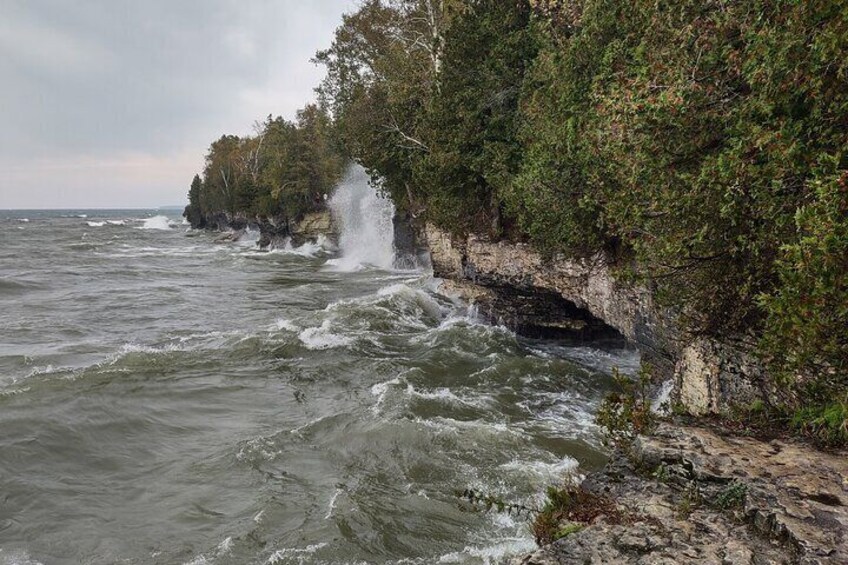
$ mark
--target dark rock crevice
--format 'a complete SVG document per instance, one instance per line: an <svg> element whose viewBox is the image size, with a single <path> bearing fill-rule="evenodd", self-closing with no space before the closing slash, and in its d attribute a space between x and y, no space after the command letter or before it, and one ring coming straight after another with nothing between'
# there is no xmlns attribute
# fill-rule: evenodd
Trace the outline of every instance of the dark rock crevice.
<svg viewBox="0 0 848 565"><path fill-rule="evenodd" d="M584 309L580 308L557 293L530 287L518 287L495 284L486 284L472 283L472 287L465 287L460 283L452 281L442 285L445 291L471 300L479 315L494 324L503 326L522 336L534 338L563 340L573 342L601 342L605 345L624 347L628 342L621 333Z"/></svg>

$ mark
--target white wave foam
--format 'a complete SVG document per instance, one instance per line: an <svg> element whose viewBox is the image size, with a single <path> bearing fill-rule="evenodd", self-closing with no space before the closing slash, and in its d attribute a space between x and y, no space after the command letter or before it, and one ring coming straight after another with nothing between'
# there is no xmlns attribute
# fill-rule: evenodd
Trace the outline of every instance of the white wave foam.
<svg viewBox="0 0 848 565"><path fill-rule="evenodd" d="M375 333L379 334L384 326L384 322L396 330L421 332L429 329L434 322L442 318L446 313L446 309L434 298L423 290L411 287L405 284L398 284L380 289L376 293L356 298L339 300L328 305L324 310L327 314L329 320L350 331L352 323L357 331L357 336L363 335L367 338L376 338ZM381 318L374 332L369 332L372 324L357 314L367 310L369 319L374 320L375 313Z"/></svg>
<svg viewBox="0 0 848 565"><path fill-rule="evenodd" d="M290 434L295 435L303 439L303 432L309 428L331 417L329 416L323 416L313 419L308 422L290 430L289 431Z"/></svg>
<svg viewBox="0 0 848 565"><path fill-rule="evenodd" d="M117 226L121 226L125 225L125 221L123 220L106 220L107 224Z"/></svg>
<svg viewBox="0 0 848 565"><path fill-rule="evenodd" d="M139 229L150 230L170 230L172 227L172 221L166 216L162 215L158 215L153 217L147 218L142 220L143 224Z"/></svg>
<svg viewBox="0 0 848 565"><path fill-rule="evenodd" d="M103 221L87 221L86 224L90 227L102 227L106 225L107 224Z"/></svg>
<svg viewBox="0 0 848 565"><path fill-rule="evenodd" d="M406 391L409 396L429 400L458 405L463 405L478 408L487 408L491 406L492 400L491 396L485 394L477 398L460 397L450 389L446 387L442 387L436 388L430 391L422 391L418 390L409 383Z"/></svg>
<svg viewBox="0 0 848 565"><path fill-rule="evenodd" d="M32 558L26 552L19 552L7 553L0 547L0 565L45 565L42 563Z"/></svg>
<svg viewBox="0 0 848 565"><path fill-rule="evenodd" d="M220 556L228 554L232 550L233 541L232 537L227 537L219 543L216 549L217 555Z"/></svg>
<svg viewBox="0 0 848 565"><path fill-rule="evenodd" d="M24 387L10 390L6 390L0 389L0 398L6 398L18 395L24 394L31 391L31 387ZM11 381L11 384L16 384L17 380L13 378ZM8 384L7 382L2 384Z"/></svg>
<svg viewBox="0 0 848 565"><path fill-rule="evenodd" d="M258 437L246 441L236 454L236 459L242 462L252 461L256 458L267 461L274 461L281 453L271 439L264 437Z"/></svg>
<svg viewBox="0 0 848 565"><path fill-rule="evenodd" d="M506 558L531 553L537 548L530 536L516 537L506 538L480 547L466 546L462 551L450 553L439 558L438 563L448 564L459 563L467 563L469 557L479 559L486 565L491 565L502 563Z"/></svg>
<svg viewBox="0 0 848 565"><path fill-rule="evenodd" d="M279 331L282 330L293 332L300 332L301 330L295 323L287 319L283 318L280 318L275 321L274 328Z"/></svg>
<svg viewBox="0 0 848 565"><path fill-rule="evenodd" d="M35 377L45 376L74 380L84 374L89 370L115 366L133 354L163 355L171 353L215 349L219 346L219 342L210 340L237 337L241 337L242 340L251 337L240 331L214 331L177 337L175 341L161 345L145 345L134 343L126 343L108 356L90 364L78 366L55 366L51 364L33 367L25 376L11 379L13 384Z"/></svg>
<svg viewBox="0 0 848 565"><path fill-rule="evenodd" d="M447 387L438 387L431 390L419 390L406 380L404 375L414 370L407 370L402 374L390 380L374 384L370 390L372 395L378 398L370 410L376 415L379 415L391 391L398 391L405 399L416 398L435 401L443 403L482 409L490 409L493 399L489 394L482 394L477 397L460 396ZM490 424L497 427L501 424ZM456 422L451 420L447 421Z"/></svg>
<svg viewBox="0 0 848 565"><path fill-rule="evenodd" d="M27 374L26 378L29 378L41 375L46 375L51 374L57 372L57 369L51 364L45 366L39 367L35 367ZM70 368L65 367L61 367L58 371L70 370Z"/></svg>
<svg viewBox="0 0 848 565"><path fill-rule="evenodd" d="M434 429L440 432L446 432L452 434L458 434L461 432L481 432L486 435L504 436L503 435L525 438L526 434L521 430L509 426L505 423L501 422L489 422L481 420L470 420L464 421L446 417L438 416L426 419L417 417L412 420L420 425Z"/></svg>
<svg viewBox="0 0 848 565"><path fill-rule="evenodd" d="M343 258L336 258L334 259L328 259L325 264L326 266L334 268L331 270L336 270L344 272L351 272L351 273L363 271L368 267L364 264L360 263L352 263L347 261Z"/></svg>
<svg viewBox="0 0 848 565"><path fill-rule="evenodd" d="M524 476L530 479L533 484L541 486L562 483L563 480L570 477L574 477L579 465L576 459L567 456L556 462L513 460L499 467L505 471L516 473Z"/></svg>
<svg viewBox="0 0 848 565"><path fill-rule="evenodd" d="M335 251L336 247L329 238L322 234L313 241L308 241L299 246L294 246L290 238L286 239L282 247L275 247L266 253L270 254L296 255L309 258L313 258L321 254Z"/></svg>
<svg viewBox="0 0 848 565"><path fill-rule="evenodd" d="M562 437L580 438L594 444L598 439L598 426L595 422L594 414L597 406L587 398L574 391L563 391L559 392L539 392L532 394L531 398L522 401L517 404L534 417L528 424L532 427L540 426Z"/></svg>
<svg viewBox="0 0 848 565"><path fill-rule="evenodd" d="M306 242L300 246L293 246L290 239L286 241L285 246L279 251L286 254L298 255L299 256L313 258L319 253L325 250L323 246L318 241L312 242Z"/></svg>
<svg viewBox="0 0 848 565"><path fill-rule="evenodd" d="M310 555L315 553L328 545L326 542L310 545L305 548L286 548L275 551L266 562L266 565L279 565L283 563L287 556L299 556Z"/></svg>
<svg viewBox="0 0 848 565"><path fill-rule="evenodd" d="M325 516L325 520L331 519L333 512L335 509L338 498L343 492L343 490L337 488L335 492L329 501L328 510Z"/></svg>
<svg viewBox="0 0 848 565"><path fill-rule="evenodd" d="M241 234L235 241L236 244L241 247L252 248L256 247L261 233L257 230L249 227L241 233ZM174 225L172 221L171 223L172 227Z"/></svg>
<svg viewBox="0 0 848 565"><path fill-rule="evenodd" d="M327 251L335 251L339 249L332 240L327 236L323 234L319 234L316 239L315 243L323 249Z"/></svg>
<svg viewBox="0 0 848 565"><path fill-rule="evenodd" d="M233 541L232 537L227 537L218 544L214 550L214 554L210 557L204 554L200 554L190 561L187 562L183 565L208 565L214 562L214 560L224 557L230 553L233 545Z"/></svg>
<svg viewBox="0 0 848 565"><path fill-rule="evenodd" d="M20 222L25 223L29 223L30 221L30 219L26 218L18 218L17 221Z"/></svg>
<svg viewBox="0 0 848 565"><path fill-rule="evenodd" d="M674 380L670 379L662 383L656 397L652 402L651 408L653 412L663 415L667 414L670 409L670 400L674 385Z"/></svg>
<svg viewBox="0 0 848 565"><path fill-rule="evenodd" d="M348 346L353 343L353 339L333 332L332 329L332 324L330 320L326 320L318 327L314 327L308 328L300 332L298 336L302 343L310 350L320 350Z"/></svg>
<svg viewBox="0 0 848 565"><path fill-rule="evenodd" d="M390 387L400 385L401 383L401 377L396 377L396 378L376 384L371 387L371 391L372 395L377 396L376 404L370 408L374 414L378 414L380 409L382 406L388 393Z"/></svg>
<svg viewBox="0 0 848 565"><path fill-rule="evenodd" d="M393 296L400 295L415 294L416 290L413 289L407 285L402 283L391 285L378 289L377 294L379 296Z"/></svg>
<svg viewBox="0 0 848 565"><path fill-rule="evenodd" d="M443 335L451 332L458 328L467 328L477 334L481 339L505 337L515 339L515 333L504 326L490 324L480 318L473 309L469 308L464 311L455 311L441 320L438 326L430 328L425 333L411 338L411 342L432 347L438 346ZM457 348L453 350L460 352Z"/></svg>
<svg viewBox="0 0 848 565"><path fill-rule="evenodd" d="M129 343L122 346L117 353L115 358L112 362L113 364L117 362L126 355L136 353L157 354L186 351L187 347L183 344L171 343L160 346L149 346Z"/></svg>

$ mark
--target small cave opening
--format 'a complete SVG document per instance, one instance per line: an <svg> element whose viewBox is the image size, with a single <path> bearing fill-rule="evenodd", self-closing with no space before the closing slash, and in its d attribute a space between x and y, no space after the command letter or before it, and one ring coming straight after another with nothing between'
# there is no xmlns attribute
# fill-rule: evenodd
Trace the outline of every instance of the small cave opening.
<svg viewBox="0 0 848 565"><path fill-rule="evenodd" d="M607 345L624 347L629 342L621 333L587 310L579 307L556 292L533 288L520 288L508 286L490 286L488 298L477 302L480 314L495 323L505 326L520 335L532 338L564 340L578 342L602 342Z"/></svg>

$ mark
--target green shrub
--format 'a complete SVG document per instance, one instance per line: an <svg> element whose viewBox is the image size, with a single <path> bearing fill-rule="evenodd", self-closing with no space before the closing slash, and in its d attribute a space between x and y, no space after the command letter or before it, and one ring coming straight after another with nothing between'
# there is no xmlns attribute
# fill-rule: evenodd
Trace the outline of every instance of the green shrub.
<svg viewBox="0 0 848 565"><path fill-rule="evenodd" d="M762 345L772 370L785 384L792 385L801 393L796 403L819 403L848 388L848 270L848 171L838 171L838 159L832 157L811 182L816 189L809 203L798 209L796 216L797 238L783 247L777 266L780 284L773 293L761 296L761 302L768 315Z"/></svg>
<svg viewBox="0 0 848 565"><path fill-rule="evenodd" d="M740 481L733 481L724 489L718 494L714 501L714 505L722 510L726 510L743 506L747 495L747 485Z"/></svg>
<svg viewBox="0 0 848 565"><path fill-rule="evenodd" d="M651 368L647 365L643 365L636 379L631 378L615 370L613 374L618 390L609 394L602 403L596 415L596 423L603 428L605 443L617 448L627 448L638 435L650 432L656 424L656 416L653 412L649 394L651 379Z"/></svg>
<svg viewBox="0 0 848 565"><path fill-rule="evenodd" d="M544 545L552 543L558 539L577 532L600 516L604 516L605 522L614 524L623 522L626 517L613 501L608 497L593 493L579 487L569 485L561 488L549 487L547 491L547 500L545 505L537 515L532 527L537 544Z"/></svg>
<svg viewBox="0 0 848 565"><path fill-rule="evenodd" d="M791 422L793 427L803 434L811 438L822 447L843 447L848 445L848 396L844 400L818 406L801 408L794 415Z"/></svg>

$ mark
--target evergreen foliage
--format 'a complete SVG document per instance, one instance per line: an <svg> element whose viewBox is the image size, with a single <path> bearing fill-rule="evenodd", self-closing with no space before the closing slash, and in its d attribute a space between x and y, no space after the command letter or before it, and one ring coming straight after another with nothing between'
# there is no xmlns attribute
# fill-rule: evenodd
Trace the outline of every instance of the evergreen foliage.
<svg viewBox="0 0 848 565"><path fill-rule="evenodd" d="M331 45L315 57L328 71L318 90L320 105L302 109L295 122L269 117L251 137L223 136L211 145L203 174L193 180L186 215L197 226L215 212L295 218L320 206L349 158L365 166L402 211L456 233L474 232L530 242L545 254L583 255L613 251L623 275L638 277L681 314L688 331L701 334L753 336L776 381L786 384L787 402L825 406L848 388L848 126L848 0L667 0L364 0L354 12L344 16Z"/></svg>
<svg viewBox="0 0 848 565"><path fill-rule="evenodd" d="M315 105L310 105L299 111L295 122L269 116L265 122L255 125L255 135L246 137L225 135L212 143L207 154L202 177L196 174L189 192L189 204L184 214L194 227L203 227L207 217L216 213L241 214L250 217L275 217L295 221L305 214L323 206L324 196L330 193L342 174L346 161L336 147L331 120L325 111Z"/></svg>
<svg viewBox="0 0 848 565"><path fill-rule="evenodd" d="M378 176L398 203L446 230L528 240L545 253L587 254L613 249L628 273L651 285L693 333L755 335L763 358L794 394L814 403L848 387L848 275L848 0L671 0L659 3L640 0L368 0L341 24L331 47L317 56L330 71L319 92L332 112L344 150Z"/></svg>

